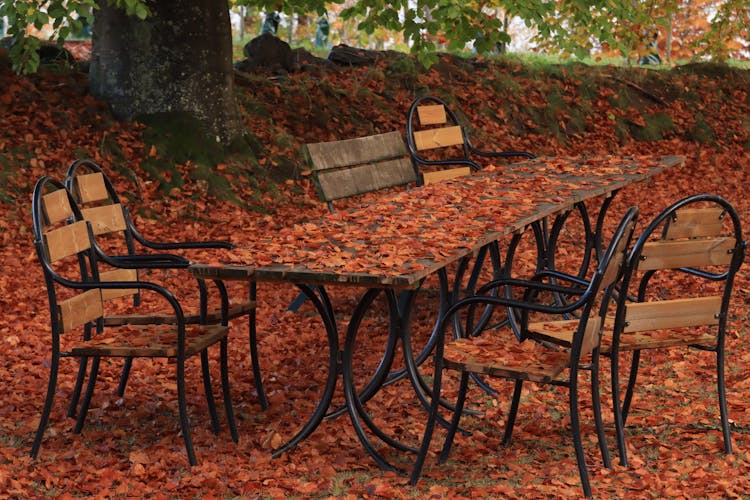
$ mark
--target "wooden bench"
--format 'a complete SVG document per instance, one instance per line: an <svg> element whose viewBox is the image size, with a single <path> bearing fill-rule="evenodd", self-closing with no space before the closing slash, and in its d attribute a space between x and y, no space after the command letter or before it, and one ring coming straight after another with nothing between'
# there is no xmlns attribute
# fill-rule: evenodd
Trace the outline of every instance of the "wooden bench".
<svg viewBox="0 0 750 500"><path fill-rule="evenodd" d="M408 155L406 144L398 131L345 140L307 144L304 149L317 186L320 198L328 204L329 210L333 211L333 201L387 188L406 185L417 182L417 174Z"/></svg>

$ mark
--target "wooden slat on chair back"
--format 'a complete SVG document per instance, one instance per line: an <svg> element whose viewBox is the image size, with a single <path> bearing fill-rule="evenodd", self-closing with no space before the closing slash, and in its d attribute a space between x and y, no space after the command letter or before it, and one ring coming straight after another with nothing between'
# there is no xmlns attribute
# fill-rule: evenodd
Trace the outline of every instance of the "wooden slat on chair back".
<svg viewBox="0 0 750 500"><path fill-rule="evenodd" d="M44 195L42 198L42 205L47 224L50 225L54 225L73 216L73 212L67 195L67 191L63 189L60 189Z"/></svg>
<svg viewBox="0 0 750 500"><path fill-rule="evenodd" d="M122 204L117 204L103 205L98 207L82 208L81 212L85 219L91 222L93 233L97 236L125 230L127 229L123 211Z"/></svg>
<svg viewBox="0 0 750 500"><path fill-rule="evenodd" d="M74 187L79 203L83 205L89 203L107 200L109 197L102 172L93 172L95 173L76 175Z"/></svg>
<svg viewBox="0 0 750 500"><path fill-rule="evenodd" d="M592 353L594 349L599 345L599 336L601 332L601 318L598 316L593 316L588 319L581 348L581 355L584 355Z"/></svg>
<svg viewBox="0 0 750 500"><path fill-rule="evenodd" d="M306 147L311 167L316 175L322 198L326 201L334 200L381 189L416 182L416 175L410 160L406 155L407 151L403 139L399 133L395 131L389 133L331 142L308 144Z"/></svg>
<svg viewBox="0 0 750 500"><path fill-rule="evenodd" d="M428 125L438 125L447 123L447 114L445 108L442 104L435 104L431 105L422 105L417 107L417 112L420 124L423 126Z"/></svg>
<svg viewBox="0 0 750 500"><path fill-rule="evenodd" d="M471 175L471 171L470 167L461 167L459 168L448 169L442 170L438 170L430 172L424 172L422 175L424 185L426 185L465 176Z"/></svg>
<svg viewBox="0 0 750 500"><path fill-rule="evenodd" d="M672 240L649 242L644 245L637 268L642 271L665 269L675 269L683 267L700 267L720 265L728 265L732 259L732 252L736 243L734 238L728 237L685 240Z"/></svg>
<svg viewBox="0 0 750 500"><path fill-rule="evenodd" d="M50 262L56 262L90 248L90 242L86 221L76 221L74 223L51 230L44 234L45 245Z"/></svg>
<svg viewBox="0 0 750 500"><path fill-rule="evenodd" d="M665 239L695 238L700 237L716 237L721 234L723 223L723 209L711 207L709 208L687 209L677 210L674 218L668 222Z"/></svg>
<svg viewBox="0 0 750 500"><path fill-rule="evenodd" d="M718 324L722 306L722 296L708 296L703 297L631 303L626 306L624 333L656 330Z"/></svg>
<svg viewBox="0 0 750 500"><path fill-rule="evenodd" d="M625 261L627 252L626 246L628 242L626 238L622 238L619 242L614 254L610 260L604 272L602 280L597 291L597 294L601 293L605 288L616 281Z"/></svg>
<svg viewBox="0 0 750 500"><path fill-rule="evenodd" d="M415 147L419 151L451 146L464 145L464 139L461 127L457 125L453 126L415 131L413 134Z"/></svg>
<svg viewBox="0 0 750 500"><path fill-rule="evenodd" d="M134 281L138 281L138 274L136 269L114 269L105 272L101 272L99 276L102 282L107 282L122 281L120 282ZM133 289L101 289L102 300L106 301L120 297L136 295L138 293L138 289L133 288Z"/></svg>
<svg viewBox="0 0 750 500"><path fill-rule="evenodd" d="M103 305L101 291L100 289L90 289L71 298L58 303L58 313L63 332L67 332L80 326L95 320L103 316Z"/></svg>

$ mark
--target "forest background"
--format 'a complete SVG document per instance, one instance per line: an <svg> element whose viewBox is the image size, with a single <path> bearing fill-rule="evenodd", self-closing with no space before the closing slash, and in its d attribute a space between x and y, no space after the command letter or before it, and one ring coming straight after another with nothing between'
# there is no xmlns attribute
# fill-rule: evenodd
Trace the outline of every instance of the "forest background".
<svg viewBox="0 0 750 500"><path fill-rule="evenodd" d="M528 60L513 56L440 55L428 69L412 55L384 52L368 65L277 75L261 71L236 78L242 122L252 139L250 150L231 156L207 147L187 129L164 135L153 126L116 120L107 104L89 94L85 73L48 66L35 74L20 77L5 64L0 71L0 227L1 253L0 380L0 497L56 497L259 498L574 497L581 495L574 458L566 440L565 396L554 390L530 391L521 408L513 446L499 447L508 394L492 398L474 395L486 413L468 423L475 435L458 440L449 463L438 466L431 457L420 485L411 488L404 477L380 471L363 450L345 419L328 421L294 451L272 460L268 449L302 422L318 387L326 354L314 314L285 311L297 291L290 286L264 285L259 289L260 352L272 406L263 413L257 404L247 351L246 324L232 325L231 372L241 437L239 445L211 433L199 389L191 395L190 409L200 466L189 469L179 437L170 367L156 362L137 365L125 398L114 396L120 366L105 366L85 431L73 436L71 420L63 417L76 367L67 366L39 459L27 457L46 386L49 319L44 288L33 248L29 211L30 192L37 178L46 174L61 176L71 161L84 156L96 160L111 174L144 233L157 239L229 239L240 245L267 232L302 224L328 213L310 180L301 146L309 142L341 139L404 128L409 103L424 92L441 96L462 112L476 143L490 149L522 149L549 156L609 154L678 154L686 156L686 167L617 194L613 214L637 203L645 220L671 201L695 192L718 192L736 205L746 228L750 219L750 201L746 194L750 173L750 77L744 68L711 61L655 68ZM592 431L588 428L586 446L592 469L594 494L599 497L742 497L749 489L750 385L747 380L750 282L743 266L731 310L727 384L736 451L728 457L722 454L711 359L705 352L651 353L643 373L629 431L631 467L601 468ZM377 398L378 419L398 417L404 434L418 440L425 416L415 402L403 400L407 386L396 384ZM335 307L350 311L358 294L337 291ZM158 276L188 296L190 284L170 275ZM414 329L429 329L429 310ZM196 254L193 259L220 259L222 255ZM351 203L377 203L377 194ZM69 47L85 58L87 45ZM187 375L197 381L197 365Z"/></svg>

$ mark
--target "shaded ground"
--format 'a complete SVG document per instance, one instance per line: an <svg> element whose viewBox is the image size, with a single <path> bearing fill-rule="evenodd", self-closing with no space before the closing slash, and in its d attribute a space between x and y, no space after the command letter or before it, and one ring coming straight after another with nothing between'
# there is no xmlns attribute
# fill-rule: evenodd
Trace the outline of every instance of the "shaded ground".
<svg viewBox="0 0 750 500"><path fill-rule="evenodd" d="M47 172L60 177L73 159L87 155L107 167L136 215L137 224L147 235L190 239L229 238L240 245L273 228L326 214L326 207L316 199L300 150L300 144L403 129L406 112L413 97L429 90L456 104L472 125L475 142L488 148L524 149L547 155L657 153L686 155L686 168L617 195L614 214L637 202L645 220L670 201L687 194L706 191L720 193L736 204L746 227L750 227L750 202L746 194L750 173L750 79L747 71L702 65L661 72L575 66L533 68L513 62L445 61L430 71L420 71L411 58L395 58L362 68L276 78L258 74L238 83L253 153L228 159L214 170L197 149L177 159L174 146L155 141L143 127L113 121L104 105L87 95L84 77L50 72L22 79L0 69L0 207L1 266L0 367L0 497L142 497L300 498L487 497L539 498L580 496L575 460L566 438L565 394L549 388L525 393L511 448L499 447L509 388L500 386L497 398L475 393L473 399L487 413L465 420L475 435L458 439L450 462L439 467L431 457L420 485L411 488L404 477L380 471L361 448L345 417L325 422L304 444L274 461L267 451L301 425L321 390L326 353L318 321L308 305L295 315L285 309L297 292L289 286L263 284L259 291L260 352L271 408L260 412L247 356L246 324L233 324L231 347L233 389L241 439L234 445L226 433L212 435L198 380L198 366L191 363L190 413L200 466L188 469L177 421L171 365L158 362L137 362L125 398L114 396L120 365L105 365L83 435L72 435L73 421L64 417L74 375L73 363L65 363L51 423L38 460L27 458L46 386L49 355L47 298L32 246L28 203L33 182ZM629 423L630 468L602 469L587 410L583 417L594 494L599 497L741 497L749 491L750 387L747 380L750 285L746 266L738 279L730 324L728 378L730 415L735 425L735 455L723 456L710 354L694 352L649 353ZM416 444L423 416L403 382L384 390L372 406L377 419L406 440ZM384 328L384 316L375 313L367 321L372 344L358 349L358 366L374 367ZM340 326L357 300L355 291L335 290ZM418 333L430 330L432 313L425 304L414 325ZM188 296L189 287L176 276L171 282ZM197 254L195 260L216 260L221 256Z"/></svg>

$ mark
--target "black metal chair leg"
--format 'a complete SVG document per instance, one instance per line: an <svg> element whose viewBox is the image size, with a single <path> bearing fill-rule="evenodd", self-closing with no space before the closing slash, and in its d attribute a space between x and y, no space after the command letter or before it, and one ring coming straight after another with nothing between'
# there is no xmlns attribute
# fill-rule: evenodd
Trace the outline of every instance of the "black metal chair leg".
<svg viewBox="0 0 750 500"><path fill-rule="evenodd" d="M570 387L570 413L572 434L580 477L585 497L591 497L592 495L585 458L580 431L577 390L574 380Z"/></svg>
<svg viewBox="0 0 750 500"><path fill-rule="evenodd" d="M185 373L184 359L178 359L176 371L177 377L177 381L178 403L181 428L186 449L188 460L191 466L197 465L197 461L194 450L191 436L189 418L188 418L186 398Z"/></svg>
<svg viewBox="0 0 750 500"><path fill-rule="evenodd" d="M628 383L626 390L626 394L621 409L622 415L623 427L625 426L634 391L639 365L641 350L637 350L633 352L633 357L632 357Z"/></svg>
<svg viewBox="0 0 750 500"><path fill-rule="evenodd" d="M261 372L257 344L257 316L254 309L248 316L249 326L249 332L250 354L254 380L260 406L263 411L268 408L268 400L264 389ZM255 301L257 297L256 283L251 282L249 288L250 300Z"/></svg>
<svg viewBox="0 0 750 500"><path fill-rule="evenodd" d="M202 376L205 395L212 425L213 431L216 435L220 432L220 428L211 382L211 380L207 348L200 352Z"/></svg>
<svg viewBox="0 0 750 500"><path fill-rule="evenodd" d="M83 427L94 391L100 363L100 358L95 356L92 360L91 369L87 386L79 412L74 430L74 434L80 433Z"/></svg>
<svg viewBox="0 0 750 500"><path fill-rule="evenodd" d="M133 358L126 358L124 362L120 380L117 391L117 394L120 398L124 395L129 376L132 366Z"/></svg>
<svg viewBox="0 0 750 500"><path fill-rule="evenodd" d="M51 359L50 376L44 405L35 437L31 450L30 455L33 459L37 456L39 451L45 430L49 421L50 416L56 390L56 384L58 376L59 366L59 356L54 352Z"/></svg>
<svg viewBox="0 0 750 500"><path fill-rule="evenodd" d="M514 425L518 410L523 383L523 381L519 379L514 381L514 391L512 397L511 405L509 411L502 443L507 446L510 442Z"/></svg>
<svg viewBox="0 0 750 500"><path fill-rule="evenodd" d="M71 418L75 418L77 414L77 408L80 397L88 366L88 357L81 357L79 360L79 367L74 387L69 404L67 413L67 417Z"/></svg>
<svg viewBox="0 0 750 500"><path fill-rule="evenodd" d="M468 383L470 379L469 373L465 372L461 372L461 377L458 396L452 418L443 447L438 459L438 463L443 463L447 460L457 430L459 425L461 416L467 395Z"/></svg>
<svg viewBox="0 0 750 500"><path fill-rule="evenodd" d="M624 430L624 423L622 413L622 408L620 403L619 362L619 352L615 351L610 352L612 405L614 417L617 442L620 464L625 467L628 467L627 451L625 443Z"/></svg>
<svg viewBox="0 0 750 500"><path fill-rule="evenodd" d="M611 468L611 461L604 428L602 416L599 377L598 378L600 361L598 353L593 356L591 372L592 402L594 416L599 445L604 466L609 469Z"/></svg>
<svg viewBox="0 0 750 500"><path fill-rule="evenodd" d="M223 396L226 416L232 439L235 443L238 442L238 432L234 415L230 388L230 384L228 370L228 340L225 338L220 341L220 367Z"/></svg>
<svg viewBox="0 0 750 500"><path fill-rule="evenodd" d="M724 365L724 353L723 349L717 350L717 375L718 395L722 427L725 446L725 454L732 454L731 430L728 415L726 396L725 376Z"/></svg>
<svg viewBox="0 0 750 500"><path fill-rule="evenodd" d="M410 475L410 485L415 485L420 477L424 462L428 453L437 418L440 405L442 374L442 367L441 362L444 350L444 345L442 340L438 340L435 347L435 362L432 393L432 403L430 408L423 438L414 466Z"/></svg>

